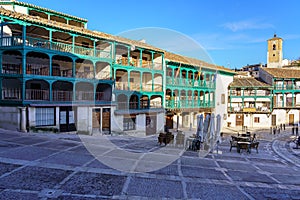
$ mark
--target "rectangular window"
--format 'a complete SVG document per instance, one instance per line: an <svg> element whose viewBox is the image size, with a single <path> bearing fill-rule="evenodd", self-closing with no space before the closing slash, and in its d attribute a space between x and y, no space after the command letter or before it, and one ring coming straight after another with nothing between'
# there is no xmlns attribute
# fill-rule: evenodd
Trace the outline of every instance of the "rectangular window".
<svg viewBox="0 0 300 200"><path fill-rule="evenodd" d="M54 126L55 124L55 108L51 107L53 108L36 108L36 114L35 112L36 120L36 126Z"/></svg>
<svg viewBox="0 0 300 200"><path fill-rule="evenodd" d="M222 94L221 97L221 104L225 104L225 94Z"/></svg>
<svg viewBox="0 0 300 200"><path fill-rule="evenodd" d="M131 130L135 130L136 128L135 123L136 125L136 118L134 117L128 116L124 116L123 123L123 130L126 131Z"/></svg>
<svg viewBox="0 0 300 200"><path fill-rule="evenodd" d="M260 123L260 118L258 117L254 117L254 123Z"/></svg>

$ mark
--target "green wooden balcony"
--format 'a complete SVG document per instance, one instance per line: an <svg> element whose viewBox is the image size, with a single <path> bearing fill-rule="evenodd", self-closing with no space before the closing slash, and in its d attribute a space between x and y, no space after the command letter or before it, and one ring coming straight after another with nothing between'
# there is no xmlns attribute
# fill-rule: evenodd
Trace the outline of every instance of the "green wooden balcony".
<svg viewBox="0 0 300 200"><path fill-rule="evenodd" d="M212 81L205 81L201 80L199 81L197 80L195 81L191 79L181 78L166 77L166 84L170 86L176 86L193 87L210 88L215 88L215 83Z"/></svg>
<svg viewBox="0 0 300 200"><path fill-rule="evenodd" d="M26 40L23 44L23 40L21 36L12 36L8 37L4 37L0 38L0 46L3 47L7 47L22 46L24 45L30 47L36 48L53 50L63 52L93 57L100 58L111 59L112 57L111 52L92 48L88 48L76 45L68 44L60 42L56 42L43 39L40 38L26 37Z"/></svg>
<svg viewBox="0 0 300 200"><path fill-rule="evenodd" d="M215 107L214 101L208 102L201 100L200 101L196 100L166 100L166 108L169 109L183 109L187 108L191 109L196 108L211 108Z"/></svg>
<svg viewBox="0 0 300 200"><path fill-rule="evenodd" d="M274 88L274 90L300 90L300 86L298 85L275 85Z"/></svg>

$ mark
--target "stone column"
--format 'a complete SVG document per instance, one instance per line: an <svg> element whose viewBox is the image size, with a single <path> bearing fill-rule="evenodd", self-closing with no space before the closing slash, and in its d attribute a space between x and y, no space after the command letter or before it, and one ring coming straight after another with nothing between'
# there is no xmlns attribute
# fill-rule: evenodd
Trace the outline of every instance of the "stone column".
<svg viewBox="0 0 300 200"><path fill-rule="evenodd" d="M27 132L26 127L26 107L21 107L19 108L21 112L21 122L20 131L23 132Z"/></svg>

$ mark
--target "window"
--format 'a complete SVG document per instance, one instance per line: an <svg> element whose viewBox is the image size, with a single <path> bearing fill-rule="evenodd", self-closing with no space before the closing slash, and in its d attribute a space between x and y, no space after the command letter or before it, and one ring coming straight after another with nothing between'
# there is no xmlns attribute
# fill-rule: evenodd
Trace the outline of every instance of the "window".
<svg viewBox="0 0 300 200"><path fill-rule="evenodd" d="M254 123L260 123L260 118L258 117L254 117Z"/></svg>
<svg viewBox="0 0 300 200"><path fill-rule="evenodd" d="M55 108L36 108L36 115L35 113L36 119L36 126L54 126L55 124Z"/></svg>
<svg viewBox="0 0 300 200"><path fill-rule="evenodd" d="M276 46L277 45L273 44L273 50L276 50Z"/></svg>
<svg viewBox="0 0 300 200"><path fill-rule="evenodd" d="M134 130L136 129L135 125L136 121L136 118L134 117L128 116L124 116L123 123L123 130L126 131L130 130Z"/></svg>
<svg viewBox="0 0 300 200"><path fill-rule="evenodd" d="M221 97L221 104L225 104L225 94L222 94Z"/></svg>

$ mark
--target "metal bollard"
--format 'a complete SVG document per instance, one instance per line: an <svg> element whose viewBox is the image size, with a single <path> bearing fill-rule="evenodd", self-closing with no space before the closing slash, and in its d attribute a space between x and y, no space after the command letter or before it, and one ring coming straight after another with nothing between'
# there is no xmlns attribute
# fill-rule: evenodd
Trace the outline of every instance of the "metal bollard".
<svg viewBox="0 0 300 200"><path fill-rule="evenodd" d="M292 135L294 135L294 125L292 128Z"/></svg>
<svg viewBox="0 0 300 200"><path fill-rule="evenodd" d="M283 128L285 131L285 124L283 124Z"/></svg>
<svg viewBox="0 0 300 200"><path fill-rule="evenodd" d="M298 126L296 126L295 135L298 136Z"/></svg>

